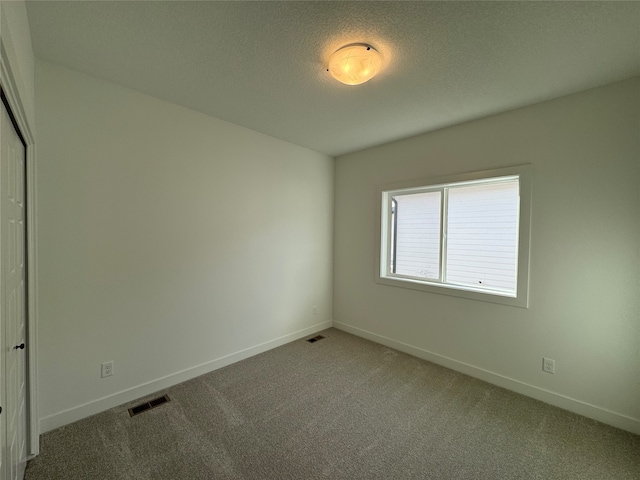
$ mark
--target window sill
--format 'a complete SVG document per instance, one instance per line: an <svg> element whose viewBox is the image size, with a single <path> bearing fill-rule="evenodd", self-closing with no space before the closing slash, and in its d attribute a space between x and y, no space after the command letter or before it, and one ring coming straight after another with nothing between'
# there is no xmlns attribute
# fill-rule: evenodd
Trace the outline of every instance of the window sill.
<svg viewBox="0 0 640 480"><path fill-rule="evenodd" d="M375 280L378 284L410 289L432 293L458 297L467 299L523 308L528 308L528 295L521 293L516 296L505 293L496 293L484 291L475 291L468 287L432 283L397 277L388 277L377 275Z"/></svg>

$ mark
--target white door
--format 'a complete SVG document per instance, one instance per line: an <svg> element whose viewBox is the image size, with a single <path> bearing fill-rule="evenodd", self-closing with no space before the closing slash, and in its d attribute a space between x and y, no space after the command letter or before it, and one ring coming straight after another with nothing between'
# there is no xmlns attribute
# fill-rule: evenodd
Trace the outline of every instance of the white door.
<svg viewBox="0 0 640 480"><path fill-rule="evenodd" d="M27 339L26 320L26 269L25 254L26 216L25 193L25 148L12 123L3 102L0 135L1 152L0 187L0 319L1 326L0 335L0 382L2 411L0 417L0 477L9 480L22 480L26 465L27 450L26 409L26 343Z"/></svg>

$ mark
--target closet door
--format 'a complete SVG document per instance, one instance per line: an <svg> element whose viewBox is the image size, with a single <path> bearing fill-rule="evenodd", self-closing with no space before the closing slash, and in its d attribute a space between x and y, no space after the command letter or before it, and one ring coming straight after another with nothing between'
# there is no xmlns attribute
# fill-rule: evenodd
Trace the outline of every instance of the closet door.
<svg viewBox="0 0 640 480"><path fill-rule="evenodd" d="M0 306L0 345L2 349L0 356L0 382L2 411L0 415L0 477L9 480L23 479L26 463L27 451L26 364L27 360L26 297L26 249L25 156L25 147L11 120L6 106L3 101L2 105L0 139L1 150L0 157Z"/></svg>

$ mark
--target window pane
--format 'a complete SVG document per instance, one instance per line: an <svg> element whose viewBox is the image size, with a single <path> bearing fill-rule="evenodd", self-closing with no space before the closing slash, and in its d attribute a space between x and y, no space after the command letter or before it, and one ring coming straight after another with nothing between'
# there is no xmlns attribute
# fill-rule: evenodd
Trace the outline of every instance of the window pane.
<svg viewBox="0 0 640 480"><path fill-rule="evenodd" d="M519 198L519 184L517 180L507 182L450 188L448 195L448 209L446 271L446 282L464 285L516 292Z"/></svg>
<svg viewBox="0 0 640 480"><path fill-rule="evenodd" d="M395 217L396 224L395 261L395 273L403 275L433 279L439 279L440 235L440 213L441 195L440 191L423 193L400 195L395 196L393 200L397 201ZM394 260L393 252L391 262Z"/></svg>

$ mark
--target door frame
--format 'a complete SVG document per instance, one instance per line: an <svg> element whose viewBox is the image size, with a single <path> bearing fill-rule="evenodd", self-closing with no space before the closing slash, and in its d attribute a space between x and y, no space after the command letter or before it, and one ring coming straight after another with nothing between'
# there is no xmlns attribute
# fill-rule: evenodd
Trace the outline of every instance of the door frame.
<svg viewBox="0 0 640 480"><path fill-rule="evenodd" d="M34 127L30 122L13 73L4 43L0 40L0 86L8 104L10 117L12 115L19 132L26 144L26 186L26 227L27 289L26 321L28 349L27 366L27 399L27 449L28 459L39 454L39 436L40 432L39 423L37 393L37 347L38 303L37 270L36 179L36 151Z"/></svg>

